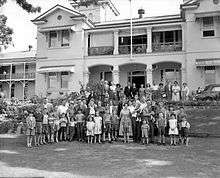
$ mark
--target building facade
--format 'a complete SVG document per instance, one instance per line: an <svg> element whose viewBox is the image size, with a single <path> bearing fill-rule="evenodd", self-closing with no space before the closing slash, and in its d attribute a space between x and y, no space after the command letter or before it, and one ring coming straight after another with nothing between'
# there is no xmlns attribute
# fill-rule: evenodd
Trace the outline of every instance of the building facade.
<svg viewBox="0 0 220 178"><path fill-rule="evenodd" d="M17 98L21 100L29 99L30 98L35 95L35 87L36 65L36 56L35 58L36 51L25 51L23 52L16 52L0 54L0 89L1 93L3 93L6 98Z"/></svg>
<svg viewBox="0 0 220 178"><path fill-rule="evenodd" d="M180 85L184 82L187 83L191 91L212 83L220 83L220 5L219 0L185 0L180 7L180 13L176 15L136 18L132 20L132 39L131 36L131 25L130 20L114 20L120 14L114 4L109 0L99 0L94 3L92 2L85 5L82 1L78 3L70 0L72 8L68 8L58 5L50 9L32 21L37 27L36 75L35 93L42 96L59 94L74 91L79 91L81 82L85 85L89 82L96 82L102 79L116 83L120 83L124 87L130 82L140 86L140 84L155 84L178 81Z"/></svg>

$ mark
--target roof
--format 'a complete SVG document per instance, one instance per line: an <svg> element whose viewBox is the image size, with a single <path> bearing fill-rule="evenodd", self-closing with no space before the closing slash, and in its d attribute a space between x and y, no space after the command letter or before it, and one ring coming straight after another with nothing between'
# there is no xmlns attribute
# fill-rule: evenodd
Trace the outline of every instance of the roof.
<svg viewBox="0 0 220 178"><path fill-rule="evenodd" d="M58 4L57 5L48 10L33 20L32 21L32 22L39 21L43 20L43 18L47 17L47 16L56 10L59 9L66 11L74 15L81 16L85 16L85 15L73 9L68 8Z"/></svg>
<svg viewBox="0 0 220 178"><path fill-rule="evenodd" d="M1 60L10 59L19 59L30 58L28 59L32 58L36 58L36 51L34 50L30 50L32 51L20 51L14 52L4 53L0 53L0 62L1 64Z"/></svg>
<svg viewBox="0 0 220 178"><path fill-rule="evenodd" d="M181 10L183 7L191 7L198 6L199 5L199 1L201 0L189 0L184 3L180 5Z"/></svg>
<svg viewBox="0 0 220 178"><path fill-rule="evenodd" d="M175 14L173 15L155 16L151 17L139 18L133 18L133 26L137 26L146 25L156 24L171 23L182 22L183 20L180 14ZM125 19L121 20L116 20L112 21L102 22L95 23L95 26L94 31L95 29L108 28L117 28L130 26L130 19Z"/></svg>

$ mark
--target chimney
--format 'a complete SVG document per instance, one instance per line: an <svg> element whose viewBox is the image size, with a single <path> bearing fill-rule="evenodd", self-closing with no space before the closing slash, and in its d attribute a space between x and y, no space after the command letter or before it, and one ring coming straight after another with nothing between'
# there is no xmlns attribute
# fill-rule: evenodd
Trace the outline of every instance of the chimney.
<svg viewBox="0 0 220 178"><path fill-rule="evenodd" d="M31 45L28 46L28 51L32 51L30 50L34 47Z"/></svg>
<svg viewBox="0 0 220 178"><path fill-rule="evenodd" d="M143 18L143 14L145 14L145 10L143 8L139 8L141 9L138 9L139 18Z"/></svg>

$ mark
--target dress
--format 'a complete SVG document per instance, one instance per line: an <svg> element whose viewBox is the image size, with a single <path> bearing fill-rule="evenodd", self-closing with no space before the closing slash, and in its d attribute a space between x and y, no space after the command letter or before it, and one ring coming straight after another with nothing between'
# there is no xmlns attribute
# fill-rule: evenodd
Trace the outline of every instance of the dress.
<svg viewBox="0 0 220 178"><path fill-rule="evenodd" d="M95 122L94 132L95 136L97 134L101 134L102 132L102 117L98 116L99 117L94 117L94 124Z"/></svg>
<svg viewBox="0 0 220 178"><path fill-rule="evenodd" d="M186 86L187 87L183 87L181 92L181 96L183 101L187 101L188 99L189 92L189 88Z"/></svg>
<svg viewBox="0 0 220 178"><path fill-rule="evenodd" d="M175 84L172 88L172 100L175 101L179 101L180 99L180 92L179 94L180 90L180 88L177 84L175 87Z"/></svg>
<svg viewBox="0 0 220 178"><path fill-rule="evenodd" d="M177 121L177 119L170 119L169 122L169 135L178 135Z"/></svg>
<svg viewBox="0 0 220 178"><path fill-rule="evenodd" d="M86 125L87 130L86 135L89 136L94 136L94 132L95 124L93 121L88 121Z"/></svg>
<svg viewBox="0 0 220 178"><path fill-rule="evenodd" d="M123 109L120 114L121 119L120 124L120 126L119 135L123 135L125 133L129 133L127 134L132 135L131 120L130 115L130 111L127 109Z"/></svg>

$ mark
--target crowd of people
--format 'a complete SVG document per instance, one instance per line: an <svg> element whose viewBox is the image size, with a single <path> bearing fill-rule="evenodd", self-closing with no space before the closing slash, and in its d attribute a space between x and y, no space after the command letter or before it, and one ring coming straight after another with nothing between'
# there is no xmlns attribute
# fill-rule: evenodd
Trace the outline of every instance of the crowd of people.
<svg viewBox="0 0 220 178"><path fill-rule="evenodd" d="M126 86L123 90L119 85L109 85L108 82L103 82L102 96L92 89L83 90L73 99L68 98L64 99L58 104L52 104L46 97L44 103L33 112L29 112L25 111L27 143L27 147L38 146L46 144L55 143L62 141L74 141L85 142L91 144L100 144L108 142L111 143L122 139L124 143L129 143L131 140L136 143L148 144L150 143L162 145L170 144L171 145L183 144L188 145L189 141L188 134L190 125L187 119L187 115L183 107L176 107L172 105L167 105L166 101L170 99L176 101L182 99L187 100L189 90L180 90L179 84L175 81L173 86L164 86L160 83L158 87L147 85L145 88L143 84L138 90L134 84ZM186 84L182 84L187 88Z"/></svg>

